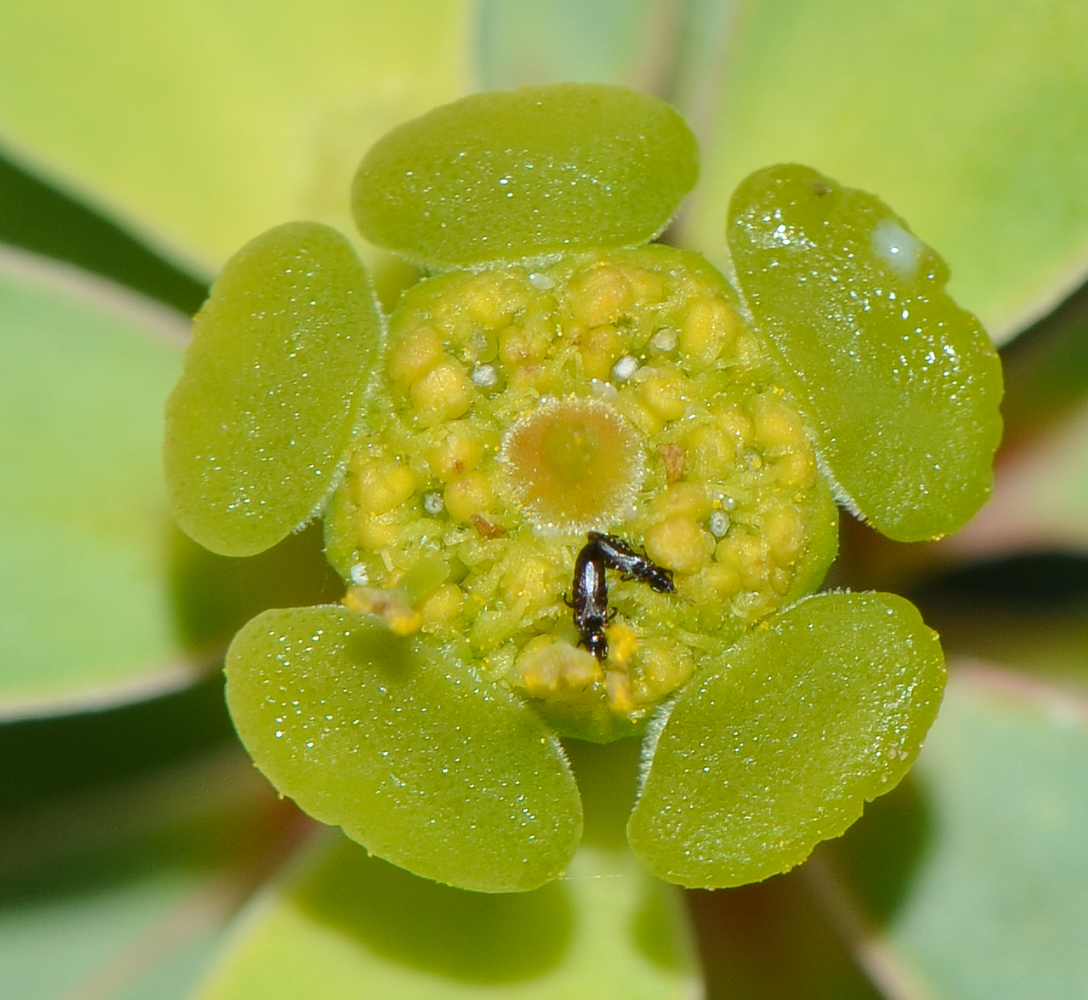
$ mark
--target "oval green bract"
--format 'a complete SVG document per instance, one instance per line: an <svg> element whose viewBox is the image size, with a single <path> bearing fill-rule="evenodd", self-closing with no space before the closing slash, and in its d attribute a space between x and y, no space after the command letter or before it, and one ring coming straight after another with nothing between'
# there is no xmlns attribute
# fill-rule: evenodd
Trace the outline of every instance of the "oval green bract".
<svg viewBox="0 0 1088 1000"><path fill-rule="evenodd" d="M835 183L810 168L786 164L757 171L740 184L729 209L728 242L741 287L756 324L780 352L783 375L817 429L821 457L839 490L839 499L889 537L903 541L933 538L960 528L990 495L993 456L1000 438L1001 371L996 351L976 317L959 308L944 290L948 275L946 264L876 197Z"/></svg>
<svg viewBox="0 0 1088 1000"><path fill-rule="evenodd" d="M273 784L318 820L337 825L374 854L424 877L474 890L495 892L529 890L557 876L568 863L582 835L581 805L575 781L558 742L532 710L508 689L480 681L460 651L423 635L400 639L383 626L334 606L267 611L247 624L235 639L227 655L227 700L238 732L256 762Z"/></svg>
<svg viewBox="0 0 1088 1000"><path fill-rule="evenodd" d="M799 865L819 841L840 835L861 815L864 803L891 790L909 769L937 712L946 676L939 641L909 602L889 594L828 593L809 598L756 627L723 657L719 665L683 690L653 746L642 791L627 827L630 844L648 869L664 879L693 887L725 887L757 881Z"/></svg>
<svg viewBox="0 0 1088 1000"><path fill-rule="evenodd" d="M370 240L435 268L514 260L586 248L615 248L645 243L663 229L697 178L699 156L695 139L677 111L658 99L617 86L598 84L562 84L472 95L400 126L377 143L365 157L354 180L353 207L360 230Z"/></svg>
<svg viewBox="0 0 1088 1000"><path fill-rule="evenodd" d="M251 241L228 262L195 320L183 374L168 401L165 458L168 489L175 515L184 530L207 548L225 555L251 555L268 548L313 516L333 487L340 462L352 438L358 399L367 383L383 327L369 275L343 234L318 223L298 222L277 227Z"/></svg>

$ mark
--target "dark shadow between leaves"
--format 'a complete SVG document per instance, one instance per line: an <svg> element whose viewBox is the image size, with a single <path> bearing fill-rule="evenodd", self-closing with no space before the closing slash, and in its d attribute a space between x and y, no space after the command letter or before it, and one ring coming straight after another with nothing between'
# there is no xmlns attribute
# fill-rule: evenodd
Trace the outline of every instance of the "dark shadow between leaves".
<svg viewBox="0 0 1088 1000"><path fill-rule="evenodd" d="M1006 424L1006 436L1015 439L1039 430L1044 425L1060 418L1083 401L1088 384L1088 283L1084 282L1051 312L1037 321L1001 350L1006 388L1002 409Z"/></svg>
<svg viewBox="0 0 1088 1000"><path fill-rule="evenodd" d="M234 558L217 555L203 548L175 529L173 533L171 559L171 587L179 636L190 649L201 651L226 645L246 621L265 609L307 606L337 600L343 591L343 586L329 567L324 555L321 527L315 524L296 534L290 535L270 550L252 557Z"/></svg>
<svg viewBox="0 0 1088 1000"><path fill-rule="evenodd" d="M218 672L187 689L144 702L116 707L105 711L42 719L28 720L0 726L0 819L54 797L90 791L99 786L152 771L236 742L224 701L222 676Z"/></svg>
<svg viewBox="0 0 1088 1000"><path fill-rule="evenodd" d="M597 744L568 739L563 745L577 782L583 802L584 824L583 843L608 850L627 850L626 825L635 801L641 739L626 739L609 744Z"/></svg>
<svg viewBox="0 0 1088 1000"><path fill-rule="evenodd" d="M116 223L49 185L0 152L0 241L25 248L35 253L67 261L90 272L97 273L171 305L188 315L194 313L208 293L205 285L192 275L154 253Z"/></svg>
<svg viewBox="0 0 1088 1000"><path fill-rule="evenodd" d="M934 822L930 805L917 784L908 776L895 790L867 805L863 817L841 838L820 848L832 856L836 869L848 880L853 893L863 906L867 915L879 925L886 923L894 916L910 889L930 843Z"/></svg>
<svg viewBox="0 0 1088 1000"><path fill-rule="evenodd" d="M626 825L636 797L641 740L632 738L603 745L574 740L565 741L564 746L582 796L584 826L583 843L603 850L627 852ZM629 931L632 943L645 959L657 967L670 972L680 971L684 964L681 941L677 940L675 928L668 919L669 907L673 905L666 895L672 891L662 883L650 881L634 913Z"/></svg>
<svg viewBox="0 0 1088 1000"><path fill-rule="evenodd" d="M803 868L761 882L730 889L690 891L687 895L701 952L708 997L777 1000L800 997L804 1000L881 1000L881 996L857 966L854 959L814 901L802 875Z"/></svg>
<svg viewBox="0 0 1088 1000"><path fill-rule="evenodd" d="M557 881L528 893L488 894L465 891L422 879L366 854L363 849L346 840L339 843L311 877L291 894L295 903L314 919L356 942L360 947L398 963L449 978L476 983L503 983L528 979L546 973L560 961L570 945L574 913L565 889Z"/></svg>
<svg viewBox="0 0 1088 1000"><path fill-rule="evenodd" d="M940 577L911 595L929 624L938 631L952 669L959 658L983 660L1050 681L1083 689L1088 681L1088 631L1083 626L1088 617L1088 558L1060 552L1038 552L974 565Z"/></svg>
<svg viewBox="0 0 1088 1000"><path fill-rule="evenodd" d="M852 949L818 897L820 880L807 877L806 865L759 883L733 889L688 892L707 978L708 996L740 996L754 1000L772 1000L794 996L822 1000L878 1000L881 995L857 964ZM862 817L842 838L819 845L814 863L827 865L847 883L849 893L859 903L864 917L878 927L893 916L910 890L931 839L933 821L930 806L920 788L908 777L892 792L868 804Z"/></svg>

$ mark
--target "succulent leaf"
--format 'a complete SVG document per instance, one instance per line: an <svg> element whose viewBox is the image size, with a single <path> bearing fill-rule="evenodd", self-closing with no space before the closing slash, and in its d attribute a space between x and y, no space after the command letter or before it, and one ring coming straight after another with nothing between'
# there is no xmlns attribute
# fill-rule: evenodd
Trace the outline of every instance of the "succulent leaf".
<svg viewBox="0 0 1088 1000"><path fill-rule="evenodd" d="M627 828L630 844L649 870L667 880L689 886L724 887L761 880L800 864L819 841L840 835L860 816L865 802L892 790L908 770L939 707L945 676L941 646L910 603L890 594L827 593L804 600L752 630L710 670L683 689L651 750L643 788Z"/></svg>
<svg viewBox="0 0 1088 1000"><path fill-rule="evenodd" d="M643 244L663 229L698 176L698 152L694 137L677 111L658 99L620 87L600 84L564 84L476 94L439 108L388 133L365 157L354 180L353 205L358 227L369 240L433 267L443 268L534 257L590 248L609 249Z"/></svg>
<svg viewBox="0 0 1088 1000"><path fill-rule="evenodd" d="M223 555L248 556L265 550L310 519L332 490L341 460L354 434L357 405L384 329L368 273L343 235L319 223L297 222L277 227L251 241L228 262L195 320L182 376L168 401L165 455L168 491L182 529L206 547Z"/></svg>
<svg viewBox="0 0 1088 1000"><path fill-rule="evenodd" d="M816 427L821 458L840 490L840 500L891 538L905 542L933 538L956 530L974 515L990 494L993 456L1001 435L1001 373L996 351L976 317L959 308L943 289L948 278L947 264L875 196L839 185L808 167L784 165L757 171L740 184L729 206L728 240L740 285L758 329L772 341L782 359L782 375Z"/></svg>
<svg viewBox="0 0 1088 1000"><path fill-rule="evenodd" d="M227 700L237 729L257 764L275 786L318 820L338 826L373 853L426 878L488 893L533 889L561 874L582 835L581 806L575 782L559 743L532 709L506 687L481 681L461 648L426 637L400 638L379 623L331 606L266 611L248 623L236 637L227 655Z"/></svg>

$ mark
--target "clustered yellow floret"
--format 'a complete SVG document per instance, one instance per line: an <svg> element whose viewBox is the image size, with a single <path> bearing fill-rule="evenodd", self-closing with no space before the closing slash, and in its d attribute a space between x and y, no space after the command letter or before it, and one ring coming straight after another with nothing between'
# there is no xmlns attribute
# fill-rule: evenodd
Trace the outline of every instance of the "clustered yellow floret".
<svg viewBox="0 0 1088 1000"><path fill-rule="evenodd" d="M543 703L564 705L575 715L603 710L634 723L692 674L703 654L722 650L742 629L808 588L815 573L814 536L824 545L833 510L804 421L776 380L759 343L745 326L722 279L698 257L660 245L642 249L565 258L549 265L444 274L410 288L391 318L385 376L328 517L327 540L333 564L351 581L348 606L381 617L395 631L421 630L467 637L487 669ZM581 647L569 604L574 562L591 529L616 534L674 575L676 594L660 594L639 581L609 575L609 655L602 663Z"/></svg>

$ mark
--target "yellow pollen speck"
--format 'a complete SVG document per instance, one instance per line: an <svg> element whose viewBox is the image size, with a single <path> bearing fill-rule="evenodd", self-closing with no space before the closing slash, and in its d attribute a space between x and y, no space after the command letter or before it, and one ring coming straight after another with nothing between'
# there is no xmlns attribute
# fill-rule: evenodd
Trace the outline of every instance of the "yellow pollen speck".
<svg viewBox="0 0 1088 1000"><path fill-rule="evenodd" d="M624 669L628 666L639 647L639 640L633 629L624 622L616 622L605 629L609 645L608 662L610 669Z"/></svg>
<svg viewBox="0 0 1088 1000"><path fill-rule="evenodd" d="M561 692L581 691L591 686L601 673L600 665L592 654L562 641L556 641L552 636L539 636L528 642L517 659L515 667L527 692L533 697L544 698Z"/></svg>
<svg viewBox="0 0 1088 1000"><path fill-rule="evenodd" d="M342 601L343 605L355 613L376 615L396 635L407 636L417 632L423 624L423 616L411 606L406 595L399 591L364 587L350 587Z"/></svg>

